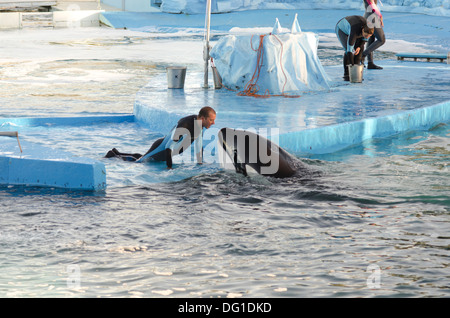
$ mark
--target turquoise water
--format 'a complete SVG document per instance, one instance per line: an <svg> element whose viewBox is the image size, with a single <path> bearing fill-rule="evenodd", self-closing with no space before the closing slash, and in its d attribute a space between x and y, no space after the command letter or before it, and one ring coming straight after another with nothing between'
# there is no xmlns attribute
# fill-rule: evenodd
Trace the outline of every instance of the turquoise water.
<svg viewBox="0 0 450 318"><path fill-rule="evenodd" d="M25 129L22 134L27 140L53 146L104 161L108 172L108 189L104 192L94 193L14 186L3 186L0 191L0 296L7 297L349 297L448 297L450 277L448 269L449 249L449 185L450 133L448 125L443 124L426 131L417 131L382 139L372 140L337 153L301 159L309 169L295 178L281 180L259 177L247 178L222 169L214 163L199 167L187 164L168 171L157 165L135 165L101 158L110 148L118 145L125 150L145 151L149 144L162 135L134 123L78 127L34 127ZM13 77L1 87L5 97L0 112L3 117L42 115L65 115L131 111L134 95L150 78L164 71L164 66L145 62L83 60L42 65L29 79L70 72L82 78L85 71L101 64L105 71L133 74L121 80L89 85L71 82L49 87L20 85L19 77Z"/></svg>

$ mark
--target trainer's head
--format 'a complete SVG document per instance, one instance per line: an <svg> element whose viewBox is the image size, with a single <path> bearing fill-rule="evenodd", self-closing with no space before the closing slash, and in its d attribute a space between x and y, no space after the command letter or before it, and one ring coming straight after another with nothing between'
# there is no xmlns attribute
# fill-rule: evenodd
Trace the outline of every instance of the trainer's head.
<svg viewBox="0 0 450 318"><path fill-rule="evenodd" d="M216 113L214 109L208 106L205 106L200 110L197 118L200 120L202 120L202 127L204 127L207 129L209 129L215 122L216 117Z"/></svg>
<svg viewBox="0 0 450 318"><path fill-rule="evenodd" d="M369 39L374 33L374 28L372 27L370 27L366 25L364 26L363 26L362 30L362 34L364 38Z"/></svg>

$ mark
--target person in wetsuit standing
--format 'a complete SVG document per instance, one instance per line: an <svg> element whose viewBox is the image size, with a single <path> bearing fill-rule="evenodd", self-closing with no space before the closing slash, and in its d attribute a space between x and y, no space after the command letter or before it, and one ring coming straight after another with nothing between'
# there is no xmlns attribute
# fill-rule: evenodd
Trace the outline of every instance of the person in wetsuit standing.
<svg viewBox="0 0 450 318"><path fill-rule="evenodd" d="M362 53L365 43L374 33L374 29L369 27L365 18L361 16L348 16L341 19L337 24L335 28L336 35L345 51L343 60L344 70L344 80L349 81L349 76L348 65L360 64L362 59Z"/></svg>
<svg viewBox="0 0 450 318"><path fill-rule="evenodd" d="M138 162L155 161L165 161L168 168L172 168L172 156L180 154L185 150L194 142L198 164L201 164L203 159L202 134L204 128L209 129L215 123L216 113L214 109L208 106L204 106L197 115L191 115L180 119L175 127L166 136L155 141L149 150L143 155L136 153L121 153L115 147L105 155L105 158L111 158L116 157L126 161Z"/></svg>
<svg viewBox="0 0 450 318"><path fill-rule="evenodd" d="M377 5L378 0L363 0L365 7L364 19L365 17L369 26L374 26L374 33L368 41L367 46L363 53L363 60L368 55L368 69L381 69L383 68L373 63L373 51L377 49L383 45L386 41L384 32L383 27L384 26L383 17Z"/></svg>

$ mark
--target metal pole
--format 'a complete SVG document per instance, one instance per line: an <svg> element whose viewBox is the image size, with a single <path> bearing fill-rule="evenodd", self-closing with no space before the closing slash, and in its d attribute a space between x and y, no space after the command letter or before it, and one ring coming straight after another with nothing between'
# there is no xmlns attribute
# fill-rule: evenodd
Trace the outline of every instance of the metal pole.
<svg viewBox="0 0 450 318"><path fill-rule="evenodd" d="M204 51L203 53L204 57L204 83L203 87L208 89L208 71L209 53L210 27L211 7L211 0L207 0L206 13L206 33Z"/></svg>
<svg viewBox="0 0 450 318"><path fill-rule="evenodd" d="M0 132L0 136L16 137L18 134L18 132L14 131L9 131L7 132Z"/></svg>
<svg viewBox="0 0 450 318"><path fill-rule="evenodd" d="M21 153L23 152L22 149L19 139L19 136L17 131L14 131L10 132L0 132L0 136L16 137L18 142L18 143Z"/></svg>

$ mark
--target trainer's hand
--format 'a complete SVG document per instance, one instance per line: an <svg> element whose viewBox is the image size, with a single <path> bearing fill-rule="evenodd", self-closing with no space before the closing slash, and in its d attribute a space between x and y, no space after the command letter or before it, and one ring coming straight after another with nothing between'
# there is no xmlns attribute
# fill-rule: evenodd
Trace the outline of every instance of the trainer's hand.
<svg viewBox="0 0 450 318"><path fill-rule="evenodd" d="M360 47L356 48L354 55L358 55L360 52Z"/></svg>

